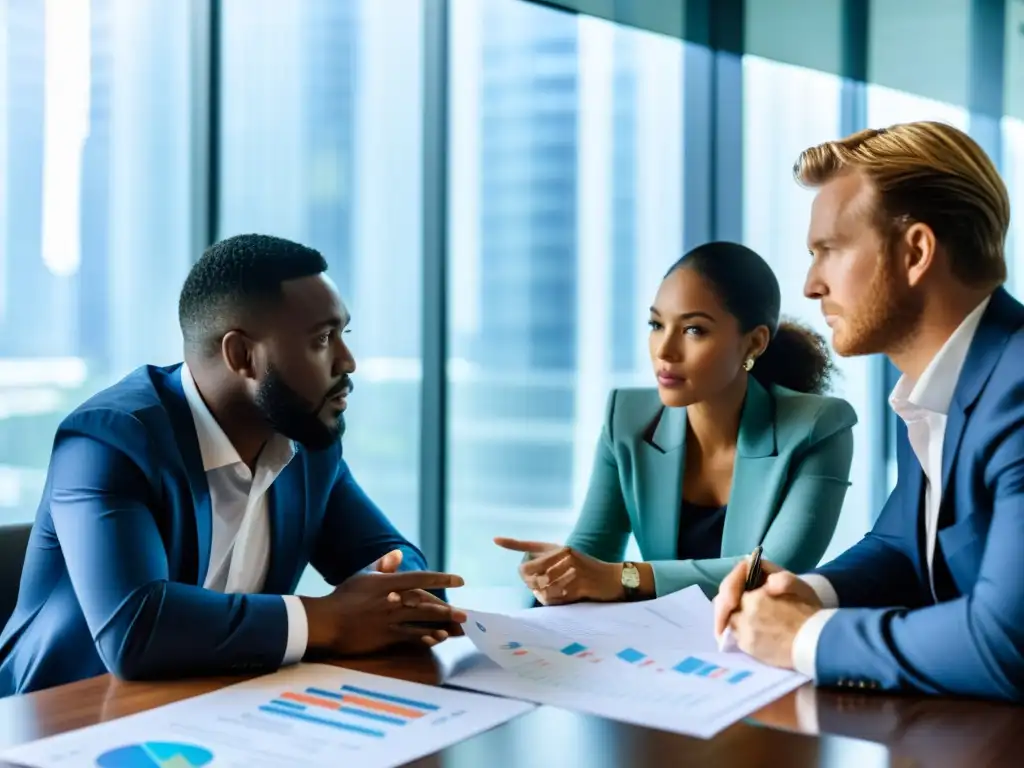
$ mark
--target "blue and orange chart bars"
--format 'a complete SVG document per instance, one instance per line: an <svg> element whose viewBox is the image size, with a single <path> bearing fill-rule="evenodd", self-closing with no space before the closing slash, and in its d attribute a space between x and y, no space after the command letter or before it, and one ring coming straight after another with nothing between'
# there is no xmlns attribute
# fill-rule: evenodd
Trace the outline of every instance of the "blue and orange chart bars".
<svg viewBox="0 0 1024 768"><path fill-rule="evenodd" d="M545 667L549 666L549 661L542 655L532 652L520 642L514 641L510 641L501 645L500 649L509 655L515 657L516 661L515 668L519 670L525 669L529 666L540 667Z"/></svg>
<svg viewBox="0 0 1024 768"><path fill-rule="evenodd" d="M428 715L438 713L441 708L431 703L412 700L350 685L343 685L337 691L310 687L301 692L285 691L269 703L259 707L260 711L267 714L358 734L373 739L383 738Z"/></svg>
<svg viewBox="0 0 1024 768"><path fill-rule="evenodd" d="M602 658L591 650L586 646L582 644L574 642L560 649L561 654L568 656L586 660L595 663L602 661Z"/></svg>
<svg viewBox="0 0 1024 768"><path fill-rule="evenodd" d="M726 668L711 663L695 657L686 657L672 669L678 673L711 679L721 679L730 684L738 683L754 674L749 671L744 670L733 672Z"/></svg>
<svg viewBox="0 0 1024 768"><path fill-rule="evenodd" d="M523 656L528 655L528 650L523 647L521 643L513 641L510 642L501 646L502 650L508 651L515 656Z"/></svg>
<svg viewBox="0 0 1024 768"><path fill-rule="evenodd" d="M656 666L657 662L642 652L632 648L625 648L615 655L621 660L639 667L651 667ZM664 671L659 668L658 671Z"/></svg>

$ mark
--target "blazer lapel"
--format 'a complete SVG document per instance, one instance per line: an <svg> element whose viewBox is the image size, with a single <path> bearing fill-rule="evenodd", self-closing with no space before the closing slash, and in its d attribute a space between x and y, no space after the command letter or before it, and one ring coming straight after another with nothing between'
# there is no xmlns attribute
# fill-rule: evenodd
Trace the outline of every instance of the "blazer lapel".
<svg viewBox="0 0 1024 768"><path fill-rule="evenodd" d="M270 560L263 592L274 594L287 594L293 590L300 557L307 512L306 504L307 464L304 456L300 454L294 457L288 465L278 476L268 490L268 510L270 521Z"/></svg>
<svg viewBox="0 0 1024 768"><path fill-rule="evenodd" d="M983 390L1011 335L1024 321L1024 309L1001 287L994 293L983 315L971 344L960 375L948 413L943 445L941 484L942 503L946 504L946 494L952 474L953 461L959 450L968 415Z"/></svg>
<svg viewBox="0 0 1024 768"><path fill-rule="evenodd" d="M748 553L761 542L770 524L775 500L770 494L778 492L778 483L770 481L769 477L776 464L777 451L775 425L774 400L760 383L750 376L742 411L727 513L725 519L721 552L722 556L733 556Z"/></svg>
<svg viewBox="0 0 1024 768"><path fill-rule="evenodd" d="M195 426L180 380L181 367L167 375L165 379L170 396L165 402L187 477L192 501L196 535L196 584L200 586L204 584L209 566L212 532L212 503Z"/></svg>
<svg viewBox="0 0 1024 768"><path fill-rule="evenodd" d="M760 542L770 522L773 499L765 499L766 488L771 486L766 480L775 465L776 447L773 398L757 381L751 378L742 411L729 502L724 526L722 556L746 553ZM685 446L687 428L685 408L663 408L649 431L649 435L638 457L637 511L641 530L641 549L647 560L676 559L677 554L686 453Z"/></svg>
<svg viewBox="0 0 1024 768"><path fill-rule="evenodd" d="M650 427L637 457L638 482L636 486L636 507L640 530L637 538L645 560L676 560L682 493L683 470L685 463L686 409L664 407Z"/></svg>

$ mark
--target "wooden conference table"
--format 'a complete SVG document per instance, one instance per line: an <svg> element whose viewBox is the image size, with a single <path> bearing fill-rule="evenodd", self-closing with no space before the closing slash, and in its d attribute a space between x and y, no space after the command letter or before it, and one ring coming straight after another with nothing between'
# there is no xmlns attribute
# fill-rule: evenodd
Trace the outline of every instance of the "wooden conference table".
<svg viewBox="0 0 1024 768"><path fill-rule="evenodd" d="M824 691L804 686L709 740L694 739L545 707L416 762L417 768L491 768L548 766L552 768L693 765L761 767L794 766L881 768L900 766L969 766L973 768L1022 764L1024 752L1024 707L958 700L934 700ZM242 677L154 683L125 683L106 675L32 694L0 699L0 750L28 741L109 720L207 692L246 679ZM424 650L343 662L347 668L436 685L439 672L432 655Z"/></svg>

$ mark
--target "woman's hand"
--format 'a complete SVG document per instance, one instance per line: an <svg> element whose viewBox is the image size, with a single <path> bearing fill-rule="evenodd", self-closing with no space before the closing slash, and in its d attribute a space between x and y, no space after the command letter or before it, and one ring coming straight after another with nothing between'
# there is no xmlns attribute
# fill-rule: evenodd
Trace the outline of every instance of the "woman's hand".
<svg viewBox="0 0 1024 768"><path fill-rule="evenodd" d="M543 605L554 605L565 604L586 600L609 602L623 600L624 590L621 581L621 563L606 563L569 547L552 543L525 541L497 536L494 540L499 547L529 555L529 559L519 565L519 573L524 582Z"/></svg>

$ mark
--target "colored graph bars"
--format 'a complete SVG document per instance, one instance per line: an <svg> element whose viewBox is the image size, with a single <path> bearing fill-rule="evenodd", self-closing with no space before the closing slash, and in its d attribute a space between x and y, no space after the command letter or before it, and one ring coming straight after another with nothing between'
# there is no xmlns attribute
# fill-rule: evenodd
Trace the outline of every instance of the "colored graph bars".
<svg viewBox="0 0 1024 768"><path fill-rule="evenodd" d="M523 656L528 654L528 651L518 642L512 641L501 646L502 650L510 651L515 656Z"/></svg>
<svg viewBox="0 0 1024 768"><path fill-rule="evenodd" d="M616 654L617 658L623 661L636 666L644 668L651 667L656 667L658 672L662 672L665 670L657 666L657 660L650 658L647 654L632 648L625 648Z"/></svg>
<svg viewBox="0 0 1024 768"><path fill-rule="evenodd" d="M752 672L746 671L732 672L728 669L705 661L695 657L687 657L672 668L678 673L713 679L722 679L729 684L736 684L751 676Z"/></svg>
<svg viewBox="0 0 1024 768"><path fill-rule="evenodd" d="M579 643L572 643L560 649L560 654L586 660L597 663L601 661L600 657L585 646Z"/></svg>
<svg viewBox="0 0 1024 768"><path fill-rule="evenodd" d="M342 730L374 738L385 738L388 734L388 727L400 728L418 720L429 714L438 712L440 708L434 704L408 699L344 684L339 690L334 691L311 687L302 692L285 691L268 704L259 707L260 711L271 715Z"/></svg>

